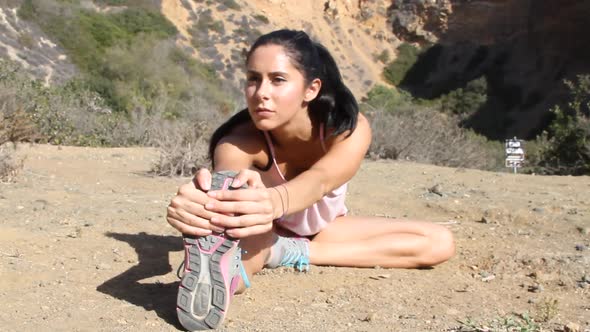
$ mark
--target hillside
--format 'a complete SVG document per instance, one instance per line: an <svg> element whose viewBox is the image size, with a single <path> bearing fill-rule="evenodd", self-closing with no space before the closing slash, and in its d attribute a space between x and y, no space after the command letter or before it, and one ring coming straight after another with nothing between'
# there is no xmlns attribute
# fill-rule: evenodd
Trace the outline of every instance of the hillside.
<svg viewBox="0 0 590 332"><path fill-rule="evenodd" d="M205 47L199 47L196 56L211 62L224 78L235 80L238 85L243 76L243 53L259 34L282 28L300 29L305 31L328 47L333 53L351 90L358 96L362 96L376 83L383 83L381 76L384 64L376 61L375 56L384 52L393 55L398 41L387 25L387 1L361 2L346 0L335 0L323 2L310 0L300 1L261 0L251 1L236 1L239 7L229 8L222 3L217 6L211 6L201 1L189 1L161 0L162 13L177 26L181 34L180 44L186 47L192 47L200 44ZM192 27L199 26L208 15L213 22L222 22L222 29L218 31L198 29L196 33Z"/></svg>
<svg viewBox="0 0 590 332"><path fill-rule="evenodd" d="M316 1L252 0L196 1L161 0L148 2L178 28L177 43L197 58L212 65L218 75L240 87L243 76L243 53L259 34L280 28L303 29L327 46L334 54L351 89L357 97L363 97L376 83L384 83L382 74L385 64L395 58L397 48L403 40L423 46L433 46L417 64L402 83L405 89L422 98L434 98L459 88L480 77L486 77L489 99L466 124L491 138L498 139L515 136L532 138L545 128L552 117L548 110L568 97L563 81L590 71L587 59L590 49L585 19L590 13L588 2L573 0L558 3L548 0L484 0L470 1L456 0L430 1L405 0L401 1L381 0L375 1L341 0ZM17 17L16 9L22 0L1 0L0 8L0 56L17 61L45 83L62 82L72 77L76 71L65 52L36 26ZM79 0L79 6L98 12L108 13L139 5L137 1L119 1L117 6L105 6L103 1Z"/></svg>
<svg viewBox="0 0 590 332"><path fill-rule="evenodd" d="M387 1L383 0L360 4L355 1L345 0L322 2L308 0L295 2L271 0L245 1L241 0L224 2L235 5L226 6L223 2L162 0L160 4L161 12L179 29L178 44L192 53L195 57L212 64L221 77L232 80L238 86L242 77L244 51L259 34L282 28L303 29L322 42L333 52L351 89L358 97L363 96L376 82L382 82L381 73L384 64L375 60L376 55L386 52L392 60L398 40L387 26L386 19ZM11 59L19 63L35 76L48 84L62 82L72 77L76 70L63 50L35 25L19 19L17 15L18 1L3 0L0 5L0 57ZM107 13L121 7L100 6L89 0L81 0L80 5L88 9Z"/></svg>

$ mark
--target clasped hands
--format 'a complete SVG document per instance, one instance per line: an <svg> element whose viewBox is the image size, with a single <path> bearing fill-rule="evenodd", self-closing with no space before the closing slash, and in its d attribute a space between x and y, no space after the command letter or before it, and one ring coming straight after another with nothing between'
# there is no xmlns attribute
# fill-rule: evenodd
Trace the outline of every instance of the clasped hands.
<svg viewBox="0 0 590 332"><path fill-rule="evenodd" d="M182 233L198 236L205 236L215 232L224 232L231 237L240 238L267 232L272 229L272 221L282 215L280 193L272 188L266 188L262 181L259 173L251 170L241 170L236 176L231 186L236 189L247 183L248 188L239 190L210 190L211 184L211 172L206 169L200 169L190 183L185 184L180 187L177 194L171 201L167 209L167 222Z"/></svg>

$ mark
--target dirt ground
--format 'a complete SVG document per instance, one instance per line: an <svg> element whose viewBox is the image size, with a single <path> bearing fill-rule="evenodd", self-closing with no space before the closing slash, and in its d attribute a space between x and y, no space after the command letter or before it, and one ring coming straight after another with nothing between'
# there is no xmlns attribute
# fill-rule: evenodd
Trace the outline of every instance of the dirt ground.
<svg viewBox="0 0 590 332"><path fill-rule="evenodd" d="M350 186L348 205L354 215L374 215L432 221L446 225L456 234L457 254L452 260L432 269L418 270L315 267L305 274L282 269L262 273L252 280L253 287L244 294L234 298L222 331L502 331L506 330L533 331L533 325L545 331L590 331L590 177L551 177L437 167L406 162L366 161ZM24 167L16 182L0 185L0 331L174 331L181 329L175 317L175 303L178 281L175 271L182 259L181 238L165 221L166 206L179 185L189 180L153 177L145 173L158 156L154 150L140 148L106 149L20 145L19 154L26 157Z"/></svg>

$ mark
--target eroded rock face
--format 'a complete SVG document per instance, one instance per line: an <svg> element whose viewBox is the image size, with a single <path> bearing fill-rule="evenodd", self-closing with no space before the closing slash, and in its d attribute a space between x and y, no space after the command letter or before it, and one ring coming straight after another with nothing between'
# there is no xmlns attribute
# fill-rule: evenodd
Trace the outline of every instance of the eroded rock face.
<svg viewBox="0 0 590 332"><path fill-rule="evenodd" d="M48 38L37 27L19 19L16 8L4 7L0 9L0 59L8 59L18 63L35 77L38 78L46 84L61 83L71 78L76 72L75 68L69 61L62 49Z"/></svg>
<svg viewBox="0 0 590 332"><path fill-rule="evenodd" d="M398 1L392 0L392 4L389 9L390 15L390 19L394 33L401 39L411 42L416 42L420 43L425 42L437 42L439 36L447 30L448 18L452 11L453 7L450 0L402 0Z"/></svg>
<svg viewBox="0 0 590 332"><path fill-rule="evenodd" d="M433 98L457 88L476 78L484 76L488 84L488 102L467 121L467 125L491 138L500 139L516 136L526 138L532 138L545 128L551 119L550 107L568 98L563 79L574 79L577 74L590 73L590 36L587 32L590 14L590 2L581 0L554 1L550 0L521 0L459 1L450 1L452 7L448 16L442 15L446 24L432 29L423 24L412 31L426 31L437 36L430 39L422 38L414 32L407 41L421 42L436 40L436 45L424 54L402 83L409 90L421 97ZM408 1L403 3L421 3L411 8L424 10L415 12L414 22L425 22L431 16L426 1Z"/></svg>

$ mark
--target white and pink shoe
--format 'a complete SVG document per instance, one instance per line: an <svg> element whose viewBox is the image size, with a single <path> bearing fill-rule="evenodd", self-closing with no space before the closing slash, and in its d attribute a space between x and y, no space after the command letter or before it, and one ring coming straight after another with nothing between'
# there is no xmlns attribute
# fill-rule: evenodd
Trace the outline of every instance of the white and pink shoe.
<svg viewBox="0 0 590 332"><path fill-rule="evenodd" d="M191 331L215 329L221 325L226 315L230 300L242 279L248 288L249 283L241 261L241 250L239 246L239 240L228 237L224 234L215 233L208 236L196 237L184 234L183 239L185 252L184 273L179 286L177 300L177 315L182 326ZM213 173L211 189L233 190L230 185L236 173L228 171Z"/></svg>

